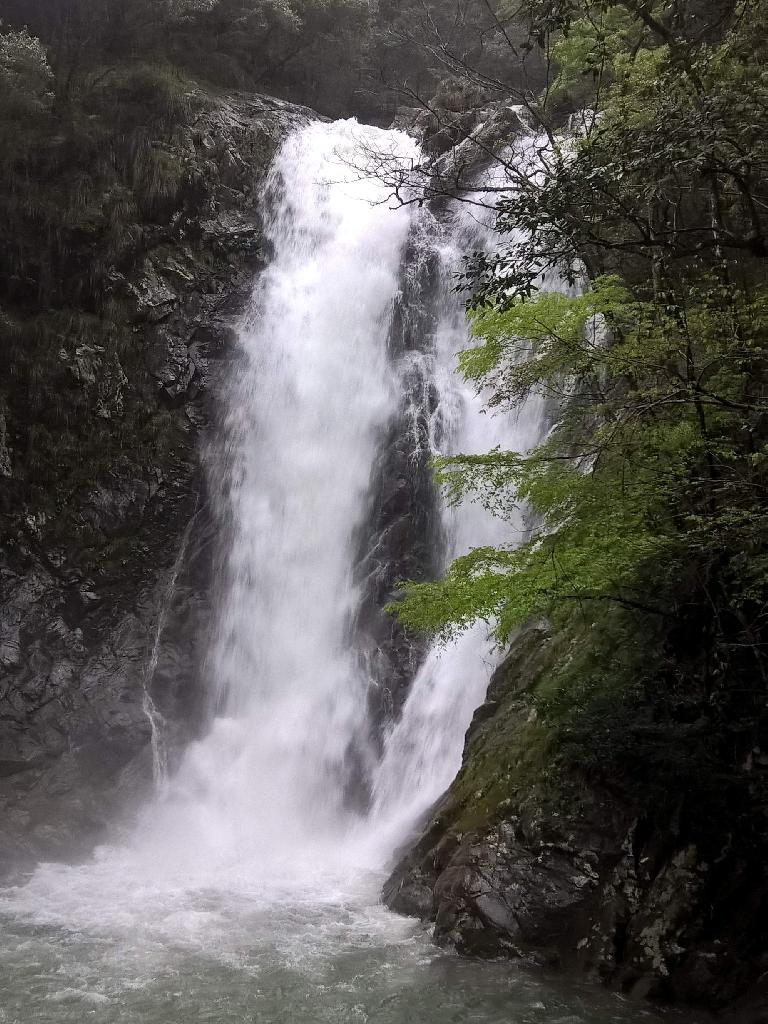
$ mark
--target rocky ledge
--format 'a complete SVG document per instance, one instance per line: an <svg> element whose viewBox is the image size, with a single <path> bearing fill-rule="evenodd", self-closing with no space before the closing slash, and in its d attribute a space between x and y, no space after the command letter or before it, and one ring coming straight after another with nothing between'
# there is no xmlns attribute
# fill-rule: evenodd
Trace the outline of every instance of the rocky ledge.
<svg viewBox="0 0 768 1024"><path fill-rule="evenodd" d="M461 772L383 888L388 907L433 924L435 941L470 956L515 959L587 974L630 995L720 1011L731 1021L766 1022L768 953L765 925L768 891L764 869L765 755L758 751L735 774L708 777L706 729L700 720L671 723L651 719L635 704L624 737L647 790L646 800L618 766L608 773L590 770L589 736L582 752L562 757L562 740L541 712L557 664L579 661L578 645L587 647L590 637L566 641L541 623L525 630L492 678L486 702L477 711L467 735ZM655 786L654 757L679 758L680 773L660 772L667 789ZM609 766L614 754L606 750L600 752Z"/></svg>

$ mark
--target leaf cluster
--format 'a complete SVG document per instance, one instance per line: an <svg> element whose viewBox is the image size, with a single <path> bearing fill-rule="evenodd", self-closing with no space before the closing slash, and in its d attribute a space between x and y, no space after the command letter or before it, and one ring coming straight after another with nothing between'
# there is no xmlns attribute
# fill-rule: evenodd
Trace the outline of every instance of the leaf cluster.
<svg viewBox="0 0 768 1024"><path fill-rule="evenodd" d="M477 549L453 562L442 581L407 585L396 613L410 626L447 638L478 619L487 622L501 645L531 616L552 615L571 606L586 608L618 606L671 625L684 620L707 637L718 673L749 649L749 657L762 659L762 647L754 645L766 627L768 525L765 427L768 402L765 385L768 294L762 289L749 296L708 279L689 284L685 307L640 301L617 278L597 279L592 288L577 297L545 292L503 308L482 308L473 315L473 329L483 344L462 354L463 373L488 392L491 405L518 404L532 394L559 395L563 401L560 421L547 439L529 454L495 450L486 454L438 459L437 476L450 501L476 500L502 518L523 503L540 528L521 546Z"/></svg>

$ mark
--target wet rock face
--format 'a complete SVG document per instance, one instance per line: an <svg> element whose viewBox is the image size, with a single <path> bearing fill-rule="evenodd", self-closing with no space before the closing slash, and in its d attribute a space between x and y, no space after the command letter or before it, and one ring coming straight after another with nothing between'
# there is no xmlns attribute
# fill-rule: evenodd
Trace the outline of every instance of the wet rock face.
<svg viewBox="0 0 768 1024"><path fill-rule="evenodd" d="M478 709L467 737L462 768L455 782L435 808L420 839L395 868L382 893L389 908L433 923L435 940L469 956L525 958L531 962L584 973L636 997L682 1002L726 1012L728 1021L761 1022L766 1019L760 986L767 964L765 919L768 891L760 848L754 836L738 839L736 830L713 828L683 813L683 793L656 808L638 807L616 779L611 791L575 774L556 789L542 781L548 769L546 738L536 719L532 694L554 651L544 629L526 630L492 679L486 703Z"/></svg>
<svg viewBox="0 0 768 1024"><path fill-rule="evenodd" d="M122 775L149 739L149 725L141 705L142 672L149 624L130 611L115 615L105 605L107 594L98 595L25 559L3 567L0 594L3 612L0 621L2 653L2 757L0 761L0 798L3 804L3 826L0 842L0 864L7 868L37 857L64 858L86 852L103 828L106 809L116 799Z"/></svg>
<svg viewBox="0 0 768 1024"><path fill-rule="evenodd" d="M406 131L419 139L426 157L426 167L431 168L433 174L444 180L446 192L468 186L475 172L498 156L513 140L528 131L522 120L519 108L497 100L491 100L479 90L471 87L452 91L449 83L444 83L427 107L401 107L394 118L393 127Z"/></svg>
<svg viewBox="0 0 768 1024"><path fill-rule="evenodd" d="M105 420L124 432L122 455L83 468L84 484L56 483L37 506L5 503L0 511L0 800L0 874L42 858L65 859L84 855L105 836L112 820L144 795L152 780L151 727L144 705L146 687L166 726L165 743L170 760L200 727L205 713L202 667L207 639L217 529L209 514L202 463L208 427L216 419L218 388L229 361L234 324L250 294L254 275L264 263L260 231L260 184L276 147L291 128L313 118L311 111L265 97L237 97L212 101L186 130L184 158L191 170L186 212L171 225L147 227L135 269L112 271L113 293L125 315L118 328L130 333L129 360L102 345L66 337L52 370L78 398L78 415L93 417L88 428L95 440ZM0 407L0 476L13 489L17 456L13 444L14 424ZM138 434L149 421L163 425L151 441ZM153 649L157 658L151 677L146 674Z"/></svg>
<svg viewBox="0 0 768 1024"><path fill-rule="evenodd" d="M434 579L441 566L442 532L439 499L429 466L439 429L438 395L431 377L431 353L440 297L437 257L428 247L406 253L404 272L389 334L389 354L399 379L400 407L381 440L372 475L368 513L358 538L358 556L355 573L361 596L354 627L357 645L361 652L361 670L369 679L369 735L361 738L361 751L379 750L387 728L397 719L411 684L426 651L425 641L410 634L384 607L397 598L399 584L404 580ZM351 752L358 777L365 777L365 752Z"/></svg>

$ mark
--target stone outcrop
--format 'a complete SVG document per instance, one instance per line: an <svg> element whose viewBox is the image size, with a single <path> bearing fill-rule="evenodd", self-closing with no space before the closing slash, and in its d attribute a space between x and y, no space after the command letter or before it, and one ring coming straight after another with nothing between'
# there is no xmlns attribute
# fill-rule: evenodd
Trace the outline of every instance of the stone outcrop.
<svg viewBox="0 0 768 1024"><path fill-rule="evenodd" d="M525 630L493 677L485 703L477 710L467 735L462 768L454 783L432 812L423 833L397 866L384 887L384 901L393 909L432 922L436 941L469 956L521 958L529 962L583 973L634 996L724 1010L729 1020L765 1022L765 1004L760 995L766 969L764 924L768 895L758 840L760 806L746 805L757 778L713 780L720 792L707 807L709 781L701 780L702 790L682 776L651 803L638 800L629 783L619 776L599 782L573 765L557 764L552 728L541 721L536 700L556 661L572 655L540 624ZM671 745L699 744L695 722L661 738ZM724 820L721 803L731 807L732 820ZM654 727L640 722L638 737Z"/></svg>
<svg viewBox="0 0 768 1024"><path fill-rule="evenodd" d="M480 168L497 158L517 138L528 131L525 112L521 107L489 97L476 87L469 84L447 80L442 83L436 94L426 107L400 107L394 119L393 126L418 138L425 154L424 168L432 182L427 188L437 191L439 184L447 195L460 192L472 185L474 176Z"/></svg>
<svg viewBox="0 0 768 1024"><path fill-rule="evenodd" d="M22 456L13 448L25 409L0 410L0 475L10 497L0 511L0 696L0 870L14 869L40 858L77 858L103 839L116 811L141 797L152 778L151 724L145 710L145 686L166 726L169 756L199 728L204 706L201 670L208 626L214 534L201 459L208 425L216 418L217 383L226 371L235 321L250 294L253 278L265 259L261 234L260 187L273 152L289 129L316 116L312 112L269 97L206 97L195 119L180 133L176 157L186 168L188 194L182 211L167 225L145 224L132 267L111 270L112 298L122 313L117 328L131 337L120 351L81 335L76 324L61 334L59 357L46 372L59 376L62 400L74 404L83 436L81 479L57 479L38 497L14 502L15 473ZM122 454L99 460L99 434L103 427L122 432Z"/></svg>

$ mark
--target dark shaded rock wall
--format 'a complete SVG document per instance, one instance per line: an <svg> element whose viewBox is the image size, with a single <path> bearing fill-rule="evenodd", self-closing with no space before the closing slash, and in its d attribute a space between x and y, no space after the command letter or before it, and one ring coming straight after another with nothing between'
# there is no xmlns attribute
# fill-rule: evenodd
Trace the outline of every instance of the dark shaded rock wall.
<svg viewBox="0 0 768 1024"><path fill-rule="evenodd" d="M689 783L668 778L668 793L651 803L638 801L622 777L598 783L573 766L558 765L554 730L540 719L537 697L556 663L574 655L572 650L542 624L525 630L493 677L485 703L477 710L467 735L461 772L433 811L422 836L400 862L384 887L384 900L392 909L433 923L435 940L470 956L523 958L532 962L582 972L633 995L726 1011L729 1020L766 1021L761 985L768 965L766 919L768 896L761 847L750 824L764 811L753 805L742 817L735 805L730 822L713 806L711 815L696 809ZM676 743L686 744L686 727L679 727Z"/></svg>
<svg viewBox="0 0 768 1024"><path fill-rule="evenodd" d="M393 312L388 348L401 393L399 409L382 438L372 476L369 509L358 542L359 553L355 572L361 595L355 628L373 686L371 693L372 724L378 733L397 716L424 653L424 642L408 633L393 616L382 612L385 605L396 598L398 585L402 580L434 578L441 566L441 524L439 499L429 465L433 453L435 424L439 398L431 373L440 288L438 258L428 239L416 232L405 258L399 294Z"/></svg>
<svg viewBox="0 0 768 1024"><path fill-rule="evenodd" d="M145 685L166 725L165 746L169 758L200 726L204 712L203 677L216 532L209 508L201 459L207 428L216 419L217 384L226 370L233 324L250 294L253 278L265 259L260 230L260 185L276 147L289 129L316 116L309 111L268 97L210 97L178 142L191 189L184 213L169 224L144 231L132 270L112 272L113 292L132 340L129 362L77 335L77 328L62 333L59 363L42 371L56 375L63 399L80 408L84 485L56 477L41 499L19 500L14 474L24 455L14 440L29 435L23 397L6 381L14 400L3 413L0 443L0 485L6 484L0 525L0 871L41 859L81 856L104 837L114 814L145 793L152 779L151 725L145 710ZM121 437L120 453L99 460L99 434L107 429Z"/></svg>
<svg viewBox="0 0 768 1024"><path fill-rule="evenodd" d="M444 561L444 541L440 500L429 462L442 443L443 421L439 390L435 380L436 330L447 299L445 273L438 254L439 227L436 221L417 218L404 258L399 291L393 310L387 348L400 394L398 409L383 433L372 472L368 508L357 538L357 556L354 573L360 600L352 630L362 673L369 683L367 735L357 737L348 754L350 799L363 808L370 797L370 780L389 728L399 717L411 684L427 652L427 641L408 630L384 608L398 598L401 581L435 579Z"/></svg>

